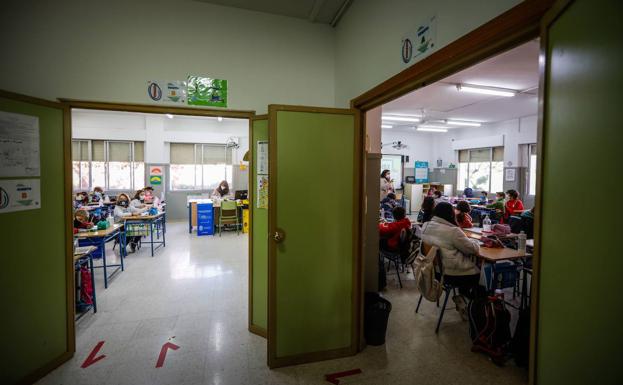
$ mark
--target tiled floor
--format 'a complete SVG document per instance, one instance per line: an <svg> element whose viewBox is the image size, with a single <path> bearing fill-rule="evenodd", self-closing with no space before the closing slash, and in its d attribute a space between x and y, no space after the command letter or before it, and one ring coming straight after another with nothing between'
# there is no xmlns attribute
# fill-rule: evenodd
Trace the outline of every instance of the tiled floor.
<svg viewBox="0 0 623 385"><path fill-rule="evenodd" d="M228 232L221 237L200 237L188 234L185 223L168 223L167 247L159 250L153 259L146 247L126 259L126 271L116 276L107 290L102 288L101 271L97 275L99 312L81 319L77 327L77 350L74 358L41 380L40 384L326 384L324 374L359 368L363 373L341 379L341 384L511 384L526 383L526 372L510 363L502 368L495 366L482 355L471 353L467 326L453 310L447 312L438 337L434 332L437 310L433 303L424 302L418 315L413 312L417 298L413 280L406 280L404 289L398 291L396 283L390 278L386 295L393 304L385 346L368 347L357 356L270 371L266 367L266 341L247 332L247 236ZM106 341L98 354L107 356L83 370L80 366L99 341ZM181 346L177 351L169 350L162 368L155 367L162 346L166 341Z"/></svg>

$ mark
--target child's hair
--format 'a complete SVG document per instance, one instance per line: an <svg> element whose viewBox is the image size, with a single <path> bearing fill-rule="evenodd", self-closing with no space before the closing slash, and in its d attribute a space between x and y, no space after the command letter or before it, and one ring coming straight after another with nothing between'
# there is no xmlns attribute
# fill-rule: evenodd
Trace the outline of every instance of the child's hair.
<svg viewBox="0 0 623 385"><path fill-rule="evenodd" d="M387 198L395 200L396 199L396 195L393 193L389 193L388 195L387 193Z"/></svg>
<svg viewBox="0 0 623 385"><path fill-rule="evenodd" d="M517 191L513 189L511 189L506 192L512 199L518 199L519 195Z"/></svg>
<svg viewBox="0 0 623 385"><path fill-rule="evenodd" d="M432 214L435 204L434 198L430 196L426 196L423 201L422 204L421 209L424 213L428 213Z"/></svg>
<svg viewBox="0 0 623 385"><path fill-rule="evenodd" d="M465 218L465 215L471 212L471 209L467 201L459 201L457 204L456 208L459 212L456 216L458 222L463 222Z"/></svg>
<svg viewBox="0 0 623 385"><path fill-rule="evenodd" d="M93 191L96 192L104 193L103 192L103 191L102 187L101 187L98 186L94 187Z"/></svg>
<svg viewBox="0 0 623 385"><path fill-rule="evenodd" d="M82 209L79 209L78 211L77 209L74 215L75 218L82 221L88 221L89 215L87 211Z"/></svg>
<svg viewBox="0 0 623 385"><path fill-rule="evenodd" d="M392 211L392 214L394 218L394 220L400 220L406 217L406 212L404 208L400 206L396 206Z"/></svg>
<svg viewBox="0 0 623 385"><path fill-rule="evenodd" d="M502 199L505 197L505 193L503 192L496 192L496 196L499 198L503 198Z"/></svg>
<svg viewBox="0 0 623 385"><path fill-rule="evenodd" d="M436 189L433 193L434 196L438 198L440 198L442 195L441 191L437 190Z"/></svg>
<svg viewBox="0 0 623 385"><path fill-rule="evenodd" d="M436 205L433 213L435 217L438 217L445 220L453 225L458 226L456 222L456 217L453 206L447 202L441 202Z"/></svg>
<svg viewBox="0 0 623 385"><path fill-rule="evenodd" d="M488 194L488 192L486 191L481 191L481 195L483 195L487 196Z"/></svg>
<svg viewBox="0 0 623 385"><path fill-rule="evenodd" d="M144 192L144 190L142 189L138 189L140 190L137 190L133 198L133 199L140 200L140 194Z"/></svg>

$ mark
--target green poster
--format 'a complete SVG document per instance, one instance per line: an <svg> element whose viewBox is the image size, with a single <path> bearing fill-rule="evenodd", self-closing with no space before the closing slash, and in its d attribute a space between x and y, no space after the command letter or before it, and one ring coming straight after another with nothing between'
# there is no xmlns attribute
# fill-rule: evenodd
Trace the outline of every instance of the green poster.
<svg viewBox="0 0 623 385"><path fill-rule="evenodd" d="M227 107L227 80L215 79L189 75L188 78L187 88L188 92L187 96L188 104L192 105L220 107Z"/></svg>

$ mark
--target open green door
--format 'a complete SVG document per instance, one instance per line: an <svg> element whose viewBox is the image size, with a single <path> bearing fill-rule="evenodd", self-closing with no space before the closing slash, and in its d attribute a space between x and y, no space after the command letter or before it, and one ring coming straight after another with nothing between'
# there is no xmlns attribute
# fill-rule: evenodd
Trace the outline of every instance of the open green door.
<svg viewBox="0 0 623 385"><path fill-rule="evenodd" d="M69 111L61 104L4 92L0 92L0 171L0 246L2 261L0 272L0 301L3 310L0 319L3 349L0 358L0 384L32 383L70 358L74 350L73 287L71 278L71 208L69 203L71 191L70 140L69 126L65 120ZM38 149L39 156L33 156Z"/></svg>
<svg viewBox="0 0 623 385"><path fill-rule="evenodd" d="M531 358L537 369L532 382L540 385L561 384L623 384L621 365L623 337L619 294L623 261L620 243L623 227L619 212L621 200L617 198L623 187L621 146L623 142L620 100L623 87L623 56L621 16L623 12L623 1L559 1L544 21L541 38L543 61L541 90L543 97L542 116L540 182L537 191L536 250L535 269L538 273L538 304L532 310L538 310L538 317L533 320L537 333L533 345L537 354ZM597 199L596 193L609 199Z"/></svg>
<svg viewBox="0 0 623 385"><path fill-rule="evenodd" d="M268 116L262 115L250 119L250 173L249 189L250 209L249 287L249 331L264 337L267 335L268 290L268 213L267 190L263 183L268 177L268 152Z"/></svg>
<svg viewBox="0 0 623 385"><path fill-rule="evenodd" d="M269 110L269 139L270 143L269 182L269 268L268 363L271 368L333 358L355 354L359 335L359 289L360 215L361 131L356 111L350 110L270 105Z"/></svg>

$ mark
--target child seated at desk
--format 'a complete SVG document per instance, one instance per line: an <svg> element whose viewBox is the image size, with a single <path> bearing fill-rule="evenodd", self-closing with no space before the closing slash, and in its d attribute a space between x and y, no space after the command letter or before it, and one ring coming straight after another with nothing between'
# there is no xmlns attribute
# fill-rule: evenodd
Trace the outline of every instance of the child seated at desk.
<svg viewBox="0 0 623 385"><path fill-rule="evenodd" d="M400 236L402 229L411 229L411 222L406 216L406 212L403 207L397 206L391 211L395 222L387 223L379 223L378 227L381 239L381 248L387 250L398 251L400 244Z"/></svg>
<svg viewBox="0 0 623 385"><path fill-rule="evenodd" d="M456 217L457 223L460 228L469 228L473 227L472 219L470 215L471 211L471 207L467 201L462 200L457 203L456 208Z"/></svg>
<svg viewBox="0 0 623 385"><path fill-rule="evenodd" d="M147 186L143 189L144 193L144 203L148 204L152 203L156 204L156 202L154 202L153 187L149 186Z"/></svg>
<svg viewBox="0 0 623 385"><path fill-rule="evenodd" d="M523 203L519 198L519 193L515 190L511 189L506 192L508 197L504 209L504 220L507 221L510 216L515 215L521 215L524 209Z"/></svg>
<svg viewBox="0 0 623 385"><path fill-rule="evenodd" d="M130 201L130 206L131 208L140 209L145 209L146 207L145 202L144 204L145 199L145 195L144 190L138 190L135 194L131 202Z"/></svg>
<svg viewBox="0 0 623 385"><path fill-rule="evenodd" d="M427 222L431 220L433 215L433 210L435 206L435 201L432 196L428 196L423 199L420 212L418 213L417 220L419 223L423 223Z"/></svg>
<svg viewBox="0 0 623 385"><path fill-rule="evenodd" d="M480 200L480 204L484 204L483 205L488 203L488 195L487 191L481 191Z"/></svg>
<svg viewBox="0 0 623 385"><path fill-rule="evenodd" d="M94 186L93 192L91 195L91 202L109 202L110 200L108 196L106 195L101 187L96 186L95 188Z"/></svg>
<svg viewBox="0 0 623 385"><path fill-rule="evenodd" d="M396 200L396 195L393 193L389 193L381 202L381 208L383 212L383 218L388 219L388 218L392 218L392 210L399 205L397 201Z"/></svg>
<svg viewBox="0 0 623 385"><path fill-rule="evenodd" d="M147 210L146 208L140 208L131 206L129 197L126 193L122 193L117 196L116 203L114 211L114 216L115 222L123 222L124 218L129 217L134 215L138 215ZM127 240L130 245L132 253L134 252L141 238L140 236L130 236Z"/></svg>
<svg viewBox="0 0 623 385"><path fill-rule="evenodd" d="M88 194L85 192L77 192L74 199L73 205L74 209L77 209L88 204Z"/></svg>
<svg viewBox="0 0 623 385"><path fill-rule="evenodd" d="M82 229L89 229L93 227L94 225L93 223L89 221L89 214L86 210L80 209L75 212L74 217L74 222L73 226L74 228L74 232L78 232L75 230Z"/></svg>
<svg viewBox="0 0 623 385"><path fill-rule="evenodd" d="M502 192L497 192L496 195L496 199L493 203L486 205L486 208L490 209L494 209L496 212L495 218L491 218L499 221L502 219L504 211L504 203L505 194Z"/></svg>

